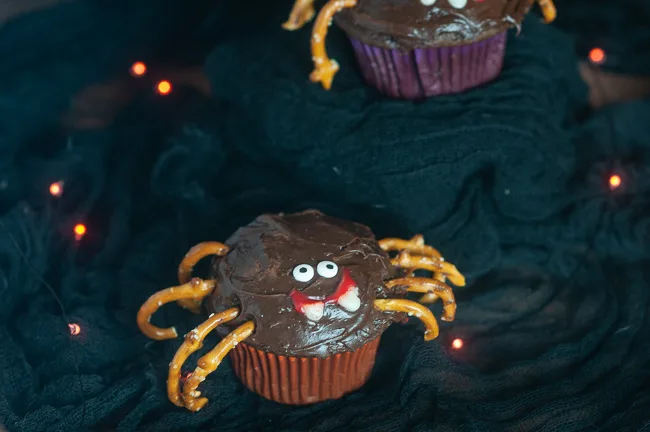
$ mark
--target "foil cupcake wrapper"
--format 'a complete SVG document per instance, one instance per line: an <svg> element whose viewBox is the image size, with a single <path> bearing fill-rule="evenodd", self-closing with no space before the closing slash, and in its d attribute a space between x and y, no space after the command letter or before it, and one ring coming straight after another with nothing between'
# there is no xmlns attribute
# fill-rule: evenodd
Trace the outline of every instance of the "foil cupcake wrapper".
<svg viewBox="0 0 650 432"><path fill-rule="evenodd" d="M240 342L230 354L234 372L247 388L265 398L282 404L305 405L338 398L358 389L366 383L372 371L380 338L377 338L355 351L338 354L326 358L281 356L259 350Z"/></svg>
<svg viewBox="0 0 650 432"><path fill-rule="evenodd" d="M506 44L507 31L484 40L465 45L419 49L415 49L409 52L404 52L394 49L385 49L365 44L355 39L350 38L356 57L365 80L382 93L393 98L414 100L444 94L459 93L471 88L479 86L495 79L502 70Z"/></svg>

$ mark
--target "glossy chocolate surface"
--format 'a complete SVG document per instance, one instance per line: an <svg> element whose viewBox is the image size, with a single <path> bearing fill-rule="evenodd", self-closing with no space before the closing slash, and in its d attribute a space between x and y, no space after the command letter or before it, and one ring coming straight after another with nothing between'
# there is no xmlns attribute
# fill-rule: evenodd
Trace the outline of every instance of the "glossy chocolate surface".
<svg viewBox="0 0 650 432"><path fill-rule="evenodd" d="M375 308L373 302L376 298L401 297L398 293L385 293L383 282L397 276L388 256L379 246L372 232L366 226L330 217L314 210L283 215L262 215L250 224L238 230L226 243L231 249L225 257L214 259L211 276L217 280L218 288L205 304L210 314L239 304L242 311L238 319L218 330L223 334L247 320L253 319L257 329L245 342L253 347L280 355L324 357L343 352L355 350L377 337L394 321L403 318L402 314L381 312ZM300 311L298 297L311 302L324 304L322 315ZM358 302L348 290L354 286L358 286ZM348 291L347 301L339 300Z"/></svg>
<svg viewBox="0 0 650 432"><path fill-rule="evenodd" d="M419 0L359 0L357 7L344 10L335 16L335 22L351 37L367 44L379 47L407 51L417 48L460 45L478 41L491 37L512 27L518 27L533 4L534 0L468 0L463 7L453 7L452 3L458 6L464 3L452 0L437 0L431 5L425 5Z"/></svg>

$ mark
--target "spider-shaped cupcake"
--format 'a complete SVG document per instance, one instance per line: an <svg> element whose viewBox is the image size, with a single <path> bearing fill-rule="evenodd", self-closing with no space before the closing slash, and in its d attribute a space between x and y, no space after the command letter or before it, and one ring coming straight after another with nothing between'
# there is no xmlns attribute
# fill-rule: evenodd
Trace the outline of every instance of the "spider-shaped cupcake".
<svg viewBox="0 0 650 432"><path fill-rule="evenodd" d="M314 67L309 80L320 83L327 91L331 88L333 79L339 68L338 62L328 56L325 44L329 26L334 21L349 37L362 74L367 82L385 95L402 99L418 99L437 95L461 92L496 79L502 69L506 43L506 31L513 27L518 28L534 4L538 3L546 24L556 19L556 9L552 0L329 0L316 15L314 0L296 0L288 19L282 26L287 30L297 30L316 16L311 35L311 55Z"/></svg>
<svg viewBox="0 0 650 432"><path fill-rule="evenodd" d="M455 285L464 286L464 277L419 235L407 240L392 238L377 241L368 227L324 215L320 211L311 210L293 214L264 215L239 230L224 244L216 242L201 243L190 250L179 266L179 278L182 285L163 290L151 296L139 310L137 321L142 332L152 339L161 340L178 337L175 328L160 328L151 324L150 319L161 305L174 301L196 313L205 310L208 319L186 335L169 368L168 397L175 404L197 412L208 401L197 388L230 351L234 371L248 388L268 399L287 404L308 404L339 397L362 386L370 376L381 334L392 322L404 320L406 314L419 318L425 324L425 341L438 337L438 324L431 311L420 303L431 303L440 298L443 303L443 321L453 321L457 305L452 290L445 282L447 278ZM224 338L209 352L198 360L198 366L181 387L181 368L189 356L200 348L206 335L216 329ZM190 278L192 268L202 257L214 255L209 279ZM419 303L405 298L408 292L423 293ZM429 270L433 278L415 277L416 270Z"/></svg>

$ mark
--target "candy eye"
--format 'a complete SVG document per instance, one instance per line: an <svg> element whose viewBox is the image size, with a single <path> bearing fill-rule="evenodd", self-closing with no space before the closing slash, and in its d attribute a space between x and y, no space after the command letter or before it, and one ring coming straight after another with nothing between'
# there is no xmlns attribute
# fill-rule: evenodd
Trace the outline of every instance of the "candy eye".
<svg viewBox="0 0 650 432"><path fill-rule="evenodd" d="M467 0L449 0L450 5L455 8L460 9L465 7L467 3Z"/></svg>
<svg viewBox="0 0 650 432"><path fill-rule="evenodd" d="M430 6L434 4L437 1L435 0L421 0L421 3L426 6Z"/></svg>
<svg viewBox="0 0 650 432"><path fill-rule="evenodd" d="M335 276L338 272L338 266L334 262L328 261L323 261L318 264L317 269L318 274L323 277L327 278L331 278Z"/></svg>
<svg viewBox="0 0 650 432"><path fill-rule="evenodd" d="M294 268L292 274L295 280L302 282L307 282L311 280L314 276L314 271L313 267L307 264L300 264Z"/></svg>

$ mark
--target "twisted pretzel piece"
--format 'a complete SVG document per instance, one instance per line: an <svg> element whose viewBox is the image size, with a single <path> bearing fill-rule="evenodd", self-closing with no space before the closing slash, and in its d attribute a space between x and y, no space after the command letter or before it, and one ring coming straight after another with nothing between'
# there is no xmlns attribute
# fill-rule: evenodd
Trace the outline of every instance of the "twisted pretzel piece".
<svg viewBox="0 0 650 432"><path fill-rule="evenodd" d="M434 258L441 258L441 253L436 249L424 243L424 239L422 235L418 234L413 237L409 240L407 240L396 238L387 238L383 239L378 242L381 248L386 252L397 251L407 251L415 254L427 256Z"/></svg>
<svg viewBox="0 0 650 432"><path fill-rule="evenodd" d="M198 360L198 365L192 374L187 380L183 387L183 397L186 408L194 412L199 411L209 400L204 397L199 399L200 393L197 389L201 382L203 382L208 375L216 370L225 356L238 344L250 336L255 329L255 325L252 321L248 321L240 326L225 337L209 352Z"/></svg>
<svg viewBox="0 0 650 432"><path fill-rule="evenodd" d="M314 0L296 0L291 11L288 20L281 26L286 30L293 31L302 28L307 22L311 21L315 14L315 11L313 6Z"/></svg>
<svg viewBox="0 0 650 432"><path fill-rule="evenodd" d="M544 18L544 23L548 24L552 23L556 18L557 14L556 8L552 0L538 0L538 2Z"/></svg>
<svg viewBox="0 0 650 432"><path fill-rule="evenodd" d="M326 51L325 44L328 28L331 24L334 15L344 9L356 6L358 0L330 0L320 11L316 19L312 33L311 44L312 57L315 67L310 76L310 80L315 83L320 82L325 90L330 90L334 76L339 69L338 63L334 60L329 58Z"/></svg>
<svg viewBox="0 0 650 432"><path fill-rule="evenodd" d="M221 242L203 242L196 245L189 250L181 262L178 269L178 279L181 284L187 283L190 280L193 267L203 258L210 255L224 256L228 252L229 248ZM196 314L200 313L200 308L201 302L194 299L182 299L176 302L182 307Z"/></svg>
<svg viewBox="0 0 650 432"><path fill-rule="evenodd" d="M143 304L138 312L137 319L137 323L141 331L148 337L155 340L163 340L176 338L178 336L175 327L165 328L156 327L150 323L152 315L163 305L175 301L186 299L199 302L211 293L215 287L215 281L209 280L205 281L198 278L194 278L189 282L182 285L169 288L160 291L154 294Z"/></svg>
<svg viewBox="0 0 650 432"><path fill-rule="evenodd" d="M426 278L409 278L394 279L387 282L386 286L390 289L399 286L406 286L406 290L409 292L426 293L431 293L442 299L443 303L443 316L440 318L444 321L453 321L455 317L456 307L455 298L452 289L446 284L437 280Z"/></svg>
<svg viewBox="0 0 650 432"><path fill-rule="evenodd" d="M407 274L410 277L414 277L415 271L420 269L432 271L434 280L444 283L448 277L456 286L464 286L465 282L464 278L456 268L452 264L444 262L440 252L436 249L424 243L424 239L422 235L418 234L408 240L396 238L387 238L379 241L379 245L384 251L389 252L400 251L396 258L391 259L391 263L395 266L402 268L406 268L410 270ZM419 301L422 303L433 303L439 298L435 293L429 292L421 297ZM414 257L411 254L419 255Z"/></svg>
<svg viewBox="0 0 650 432"><path fill-rule="evenodd" d="M183 343L176 353L169 367L167 386L168 397L171 402L180 407L184 406L180 390L180 382L182 367L188 357L202 347L205 337L218 326L234 319L239 315L239 308L231 308L220 313L212 315L208 319L186 335Z"/></svg>
<svg viewBox="0 0 650 432"><path fill-rule="evenodd" d="M437 322L431 311L424 306L411 300L397 299L378 299L374 301L375 307L384 312L404 312L409 314L409 316L414 316L420 319L425 326L425 332L424 337L425 341L430 341L436 338L439 334L439 327Z"/></svg>
<svg viewBox="0 0 650 432"><path fill-rule="evenodd" d="M465 281L464 277L453 264L444 261L440 258L433 258L425 256L413 256L407 251L401 251L397 257L391 260L391 263L397 267L415 270L421 269L443 274L456 286L465 286Z"/></svg>

